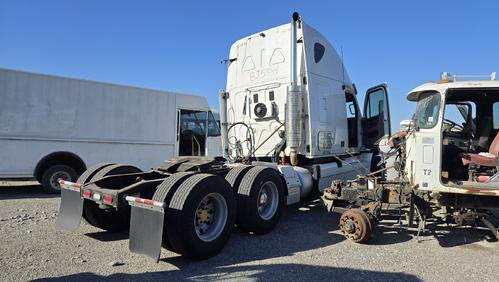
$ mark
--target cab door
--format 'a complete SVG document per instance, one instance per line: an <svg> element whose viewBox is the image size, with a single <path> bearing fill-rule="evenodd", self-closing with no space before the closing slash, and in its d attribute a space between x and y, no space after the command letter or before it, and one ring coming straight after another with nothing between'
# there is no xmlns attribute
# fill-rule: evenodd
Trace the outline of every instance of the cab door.
<svg viewBox="0 0 499 282"><path fill-rule="evenodd" d="M206 152L206 156L213 157L222 156L221 134L219 126L219 114L208 111L208 121L207 125L208 131L207 130Z"/></svg>
<svg viewBox="0 0 499 282"><path fill-rule="evenodd" d="M363 134L363 142L366 148L375 149L375 143L381 138L386 135L391 135L390 117L389 108L387 85L384 83L368 89L366 93L364 105Z"/></svg>
<svg viewBox="0 0 499 282"><path fill-rule="evenodd" d="M178 156L205 156L206 151L207 123L207 111L200 110L178 109L177 114L178 114L177 121L177 140Z"/></svg>

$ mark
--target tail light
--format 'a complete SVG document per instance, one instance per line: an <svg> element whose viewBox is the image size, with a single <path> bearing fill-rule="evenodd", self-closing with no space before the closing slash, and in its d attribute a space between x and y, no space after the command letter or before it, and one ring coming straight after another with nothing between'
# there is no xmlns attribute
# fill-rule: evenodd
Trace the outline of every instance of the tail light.
<svg viewBox="0 0 499 282"><path fill-rule="evenodd" d="M103 202L106 203L112 203L113 199L111 196L104 196L103 198Z"/></svg>

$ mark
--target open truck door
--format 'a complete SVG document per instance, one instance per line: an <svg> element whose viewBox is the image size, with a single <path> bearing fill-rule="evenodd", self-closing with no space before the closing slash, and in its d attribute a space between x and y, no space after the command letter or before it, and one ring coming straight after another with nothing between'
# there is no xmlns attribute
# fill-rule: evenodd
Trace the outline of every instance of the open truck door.
<svg viewBox="0 0 499 282"><path fill-rule="evenodd" d="M387 85L384 83L368 89L366 93L364 105L364 117L362 125L363 129L363 142L366 148L374 148L375 143L381 138L386 135L391 135L390 116L389 109Z"/></svg>

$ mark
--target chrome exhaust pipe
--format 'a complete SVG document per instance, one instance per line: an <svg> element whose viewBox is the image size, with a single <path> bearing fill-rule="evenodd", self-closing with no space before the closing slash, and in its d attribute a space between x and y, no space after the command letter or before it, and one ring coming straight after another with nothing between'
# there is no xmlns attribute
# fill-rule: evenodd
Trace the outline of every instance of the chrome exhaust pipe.
<svg viewBox="0 0 499 282"><path fill-rule="evenodd" d="M287 90L286 113L285 121L286 137L287 146L290 148L290 163L294 166L298 165L297 150L300 144L301 137L300 127L301 129L301 91L297 81L297 25L300 19L299 15L296 11L292 16L291 29L291 61L290 59L291 66L290 70L291 74L291 85L288 86Z"/></svg>

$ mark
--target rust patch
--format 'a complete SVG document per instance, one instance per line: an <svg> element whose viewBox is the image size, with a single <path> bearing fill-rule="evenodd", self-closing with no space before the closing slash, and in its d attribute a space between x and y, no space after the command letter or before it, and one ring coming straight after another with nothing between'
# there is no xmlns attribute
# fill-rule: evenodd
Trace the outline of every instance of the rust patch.
<svg viewBox="0 0 499 282"><path fill-rule="evenodd" d="M465 190L465 194L479 195L492 196L499 196L494 192L492 192L476 188L465 188L462 190Z"/></svg>

